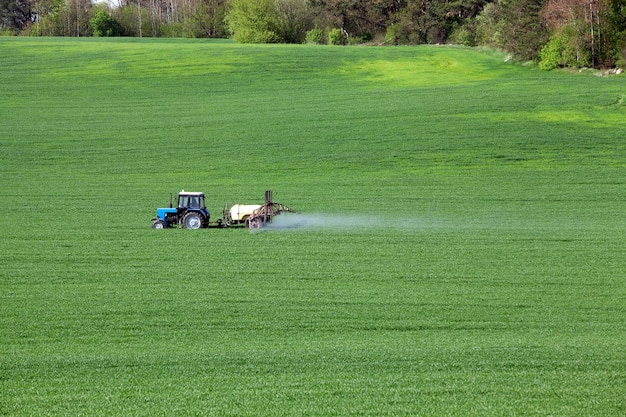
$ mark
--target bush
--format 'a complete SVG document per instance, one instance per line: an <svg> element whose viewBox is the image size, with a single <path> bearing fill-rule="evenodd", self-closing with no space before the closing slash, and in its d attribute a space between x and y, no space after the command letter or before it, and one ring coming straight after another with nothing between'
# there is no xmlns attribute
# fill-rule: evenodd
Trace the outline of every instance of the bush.
<svg viewBox="0 0 626 417"><path fill-rule="evenodd" d="M305 42L308 44L324 44L324 31L320 28L316 27L316 28L310 30L306 33Z"/></svg>
<svg viewBox="0 0 626 417"><path fill-rule="evenodd" d="M348 37L344 30L337 28L330 30L328 37L330 46L331 45L346 45L348 41Z"/></svg>
<svg viewBox="0 0 626 417"><path fill-rule="evenodd" d="M563 65L562 58L562 52L564 48L562 40L560 36L553 36L547 44L543 46L539 54L540 61L539 66L541 69L549 71L553 69L557 68Z"/></svg>
<svg viewBox="0 0 626 417"><path fill-rule="evenodd" d="M98 37L104 37L121 36L124 34L123 29L120 23L113 18L108 12L101 8L98 8L91 19L90 24L93 31L93 36Z"/></svg>
<svg viewBox="0 0 626 417"><path fill-rule="evenodd" d="M283 41L279 35L280 27L278 12L275 3L271 0L233 0L230 4L230 8L225 17L228 28L236 41L242 43L275 43Z"/></svg>
<svg viewBox="0 0 626 417"><path fill-rule="evenodd" d="M590 52L578 36L574 27L570 26L563 26L560 31L552 35L548 43L542 47L539 53L539 68L546 70L550 70L555 68L567 66L572 67L583 67L591 65L591 57Z"/></svg>
<svg viewBox="0 0 626 417"><path fill-rule="evenodd" d="M413 45L422 43L416 27L410 20L406 20L406 19L388 26L385 36L385 43L397 45Z"/></svg>
<svg viewBox="0 0 626 417"><path fill-rule="evenodd" d="M348 37L348 44L351 45L362 45L367 43L371 41L373 37L369 34L367 33L360 36L350 37Z"/></svg>
<svg viewBox="0 0 626 417"><path fill-rule="evenodd" d="M466 46L476 46L475 33L476 33L475 20L470 18L465 24L456 28L455 29L450 37L450 41L454 43L459 44Z"/></svg>
<svg viewBox="0 0 626 417"><path fill-rule="evenodd" d="M177 22L179 23L172 23L164 24L159 27L160 36L171 38L181 37L185 37L184 34L184 28L183 23Z"/></svg>
<svg viewBox="0 0 626 417"><path fill-rule="evenodd" d="M392 24L387 27L385 35L385 43L392 44L396 44L397 34L399 30L399 25L397 24Z"/></svg>

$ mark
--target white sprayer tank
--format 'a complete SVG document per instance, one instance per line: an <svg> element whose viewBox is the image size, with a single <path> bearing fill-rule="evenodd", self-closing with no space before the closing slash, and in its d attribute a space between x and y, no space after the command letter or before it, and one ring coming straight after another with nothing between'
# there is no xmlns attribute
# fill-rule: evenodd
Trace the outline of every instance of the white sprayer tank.
<svg viewBox="0 0 626 417"><path fill-rule="evenodd" d="M232 221L237 222L245 221L253 212L261 207L261 205L235 204L230 210L230 214Z"/></svg>

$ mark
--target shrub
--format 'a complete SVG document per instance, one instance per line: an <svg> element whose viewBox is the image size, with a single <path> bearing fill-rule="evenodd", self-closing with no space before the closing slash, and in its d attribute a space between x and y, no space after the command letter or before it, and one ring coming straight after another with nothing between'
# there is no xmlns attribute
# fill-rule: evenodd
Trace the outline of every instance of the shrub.
<svg viewBox="0 0 626 417"><path fill-rule="evenodd" d="M470 18L465 24L456 28L455 29L449 39L454 43L463 45L468 46L476 46L475 36L476 30L475 20Z"/></svg>
<svg viewBox="0 0 626 417"><path fill-rule="evenodd" d="M90 24L93 31L93 36L98 37L102 37L123 36L123 29L119 22L114 19L108 12L101 8L98 8L91 19Z"/></svg>
<svg viewBox="0 0 626 417"><path fill-rule="evenodd" d="M563 44L562 40L560 36L553 36L547 44L543 46L539 54L540 59L539 66L542 69L548 71L559 67L563 65L562 58Z"/></svg>
<svg viewBox="0 0 626 417"><path fill-rule="evenodd" d="M410 20L405 19L389 26L386 31L385 39L385 43L397 45L406 44L410 45L423 43L420 38L417 28Z"/></svg>
<svg viewBox="0 0 626 417"><path fill-rule="evenodd" d="M346 45L348 41L348 37L346 33L346 32L341 29L337 28L330 30L328 37L329 41L329 44L334 45Z"/></svg>
<svg viewBox="0 0 626 417"><path fill-rule="evenodd" d="M547 44L543 46L539 54L540 61L539 65L541 69L550 70L559 67L567 66L574 67L582 67L591 65L591 57L590 52L577 34L575 27L569 25L562 27L560 31L552 35Z"/></svg>
<svg viewBox="0 0 626 417"><path fill-rule="evenodd" d="M179 23L172 23L164 24L159 28L161 36L166 37L184 37L184 27L183 23L177 22Z"/></svg>
<svg viewBox="0 0 626 417"><path fill-rule="evenodd" d="M316 28L310 30L306 33L305 42L308 44L324 44L324 32L321 28L315 27Z"/></svg>
<svg viewBox="0 0 626 417"><path fill-rule="evenodd" d="M387 27L385 35L385 43L394 44L396 44L397 34L397 33L399 29L399 25L397 24L392 24Z"/></svg>
<svg viewBox="0 0 626 417"><path fill-rule="evenodd" d="M233 0L230 4L231 6L225 17L227 25L235 40L241 43L274 43L282 41L278 33L280 26L278 13L275 4L272 0Z"/></svg>
<svg viewBox="0 0 626 417"><path fill-rule="evenodd" d="M371 41L372 40L372 36L370 34L366 33L359 36L349 37L348 38L348 44L353 45L362 45L367 43Z"/></svg>

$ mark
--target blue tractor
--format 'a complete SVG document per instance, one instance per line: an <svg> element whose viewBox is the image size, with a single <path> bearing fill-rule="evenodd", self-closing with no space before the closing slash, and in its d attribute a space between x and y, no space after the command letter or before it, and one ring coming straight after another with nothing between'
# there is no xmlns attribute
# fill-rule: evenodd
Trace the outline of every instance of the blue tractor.
<svg viewBox="0 0 626 417"><path fill-rule="evenodd" d="M172 207L171 195L170 198L170 208L157 208L157 217L153 219L152 228L159 229L181 226L188 229L194 229L205 228L209 226L210 214L205 205L205 197L203 192L185 192L183 189L178 195L178 203L176 208Z"/></svg>

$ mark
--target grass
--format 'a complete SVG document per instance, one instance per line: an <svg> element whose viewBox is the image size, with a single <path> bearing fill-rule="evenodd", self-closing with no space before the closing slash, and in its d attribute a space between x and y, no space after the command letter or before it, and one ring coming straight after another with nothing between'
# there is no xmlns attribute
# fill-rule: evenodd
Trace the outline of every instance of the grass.
<svg viewBox="0 0 626 417"><path fill-rule="evenodd" d="M0 43L0 196L5 207L0 244L0 415L308 415L536 415L601 416L626 414L626 341L625 225L626 111L618 102L626 93L622 76L602 78L583 74L548 73L506 62L503 56L453 47L358 48L240 44L187 40L1 38ZM345 219L345 226L250 233L243 229L153 231L149 228L155 209L180 189L205 191L214 218L226 202L257 203L269 187L277 200L308 214L325 214L331 223Z"/></svg>

